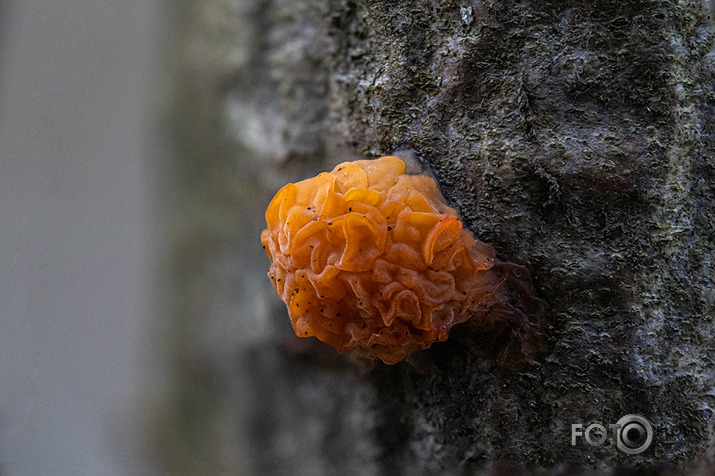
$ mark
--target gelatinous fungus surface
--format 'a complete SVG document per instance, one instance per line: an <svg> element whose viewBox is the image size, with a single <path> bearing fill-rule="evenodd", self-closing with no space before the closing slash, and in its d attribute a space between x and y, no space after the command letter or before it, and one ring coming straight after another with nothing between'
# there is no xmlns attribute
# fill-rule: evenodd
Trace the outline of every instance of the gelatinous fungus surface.
<svg viewBox="0 0 715 476"><path fill-rule="evenodd" d="M485 313L505 298L499 288L507 278L503 269L495 265L494 250L490 245L477 241L462 225L455 210L446 204L434 181L424 175L405 175L405 163L396 156L342 163L332 171L294 184L290 183L277 192L266 212L267 228L260 237L271 262L269 276L278 294L286 304L295 333L300 337L314 336L342 352L356 348L365 356L378 358L388 364L397 363L414 351L446 339L451 328L477 314Z"/></svg>

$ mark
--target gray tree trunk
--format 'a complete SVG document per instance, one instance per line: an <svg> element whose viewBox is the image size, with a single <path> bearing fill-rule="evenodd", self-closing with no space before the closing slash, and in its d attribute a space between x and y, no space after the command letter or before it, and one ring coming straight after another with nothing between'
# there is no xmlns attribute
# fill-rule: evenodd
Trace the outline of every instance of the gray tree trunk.
<svg viewBox="0 0 715 476"><path fill-rule="evenodd" d="M171 258L166 335L175 376L155 436L165 466L173 473L308 474L474 474L539 470L556 473L627 469L713 471L715 462L714 235L715 82L712 25L706 1L670 0L531 1L185 0L176 38L174 78L175 104L171 139L176 146L167 244ZM340 161L391 154L396 148L409 148L432 167L446 195L475 235L495 246L498 257L529 268L536 292L553 320L546 330L550 350L514 375L501 372L493 359L475 354L451 339L425 352L433 363L428 371L405 363L363 371L325 345L306 345L293 336L287 314L265 274L269 263L258 242L267 203L280 186L328 170ZM612 438L597 448L580 439L572 446L572 424L613 423L626 414L640 414L654 424L653 444L644 453L630 456L618 450Z"/></svg>

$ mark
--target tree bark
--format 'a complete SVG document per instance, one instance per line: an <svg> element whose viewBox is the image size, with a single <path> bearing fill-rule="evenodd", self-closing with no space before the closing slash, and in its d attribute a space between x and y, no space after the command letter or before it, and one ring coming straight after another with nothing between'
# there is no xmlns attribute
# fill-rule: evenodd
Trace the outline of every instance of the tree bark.
<svg viewBox="0 0 715 476"><path fill-rule="evenodd" d="M171 138L177 147L172 169L172 219L166 235L171 257L167 347L175 370L168 404L156 435L165 466L174 472L237 472L243 474L474 474L538 470L559 474L582 470L712 471L715 463L714 279L712 267L715 214L713 175L715 150L713 25L706 2L681 0L521 1L211 0L184 2L178 25ZM551 349L515 375L502 373L493 360L475 355L452 338L425 351L434 367L428 371L405 363L363 371L329 348L298 341L265 273L269 263L258 241L266 206L278 187L331 168L340 161L391 154L395 149L409 149L432 168L446 196L475 236L494 245L499 258L528 267L553 324L544 330ZM631 456L618 450L612 438L597 448L580 439L572 446L572 424L614 423L627 414L641 414L653 424L653 444L643 453Z"/></svg>

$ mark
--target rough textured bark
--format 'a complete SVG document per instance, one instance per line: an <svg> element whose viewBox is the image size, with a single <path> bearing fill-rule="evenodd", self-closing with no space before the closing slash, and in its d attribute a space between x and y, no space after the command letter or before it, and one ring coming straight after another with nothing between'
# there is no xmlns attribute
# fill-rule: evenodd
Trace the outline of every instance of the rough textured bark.
<svg viewBox="0 0 715 476"><path fill-rule="evenodd" d="M169 349L176 366L172 397L157 436L166 465L172 470L278 474L477 474L506 468L564 473L578 470L643 469L712 471L715 457L714 286L712 267L715 214L713 190L715 62L709 4L703 1L630 0L572 1L483 1L213 0L185 3L177 37L175 139L177 149L171 273ZM410 149L432 167L446 195L477 237L494 245L500 258L527 267L554 323L546 330L551 351L515 375L500 373L492 359L476 356L451 339L424 352L435 365L428 372L405 363L362 371L328 348L306 346L294 340L283 304L276 297L264 272L268 265L259 243L265 207L278 187L329 168L343 160L389 154L399 148ZM641 455L625 455L609 440L604 446L571 445L571 423L612 423L629 412L643 415L654 424L654 444Z"/></svg>

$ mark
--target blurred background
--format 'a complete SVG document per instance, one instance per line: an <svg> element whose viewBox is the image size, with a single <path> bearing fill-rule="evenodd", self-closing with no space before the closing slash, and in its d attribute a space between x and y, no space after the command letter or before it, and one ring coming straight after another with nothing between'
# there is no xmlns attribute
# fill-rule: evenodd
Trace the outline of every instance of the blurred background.
<svg viewBox="0 0 715 476"><path fill-rule="evenodd" d="M129 474L150 468L136 428L140 416L162 384L158 334L152 299L161 252L157 239L158 170L165 150L158 138L167 66L165 46L171 21L155 0L28 2L0 1L0 301L0 474L107 474Z"/></svg>

